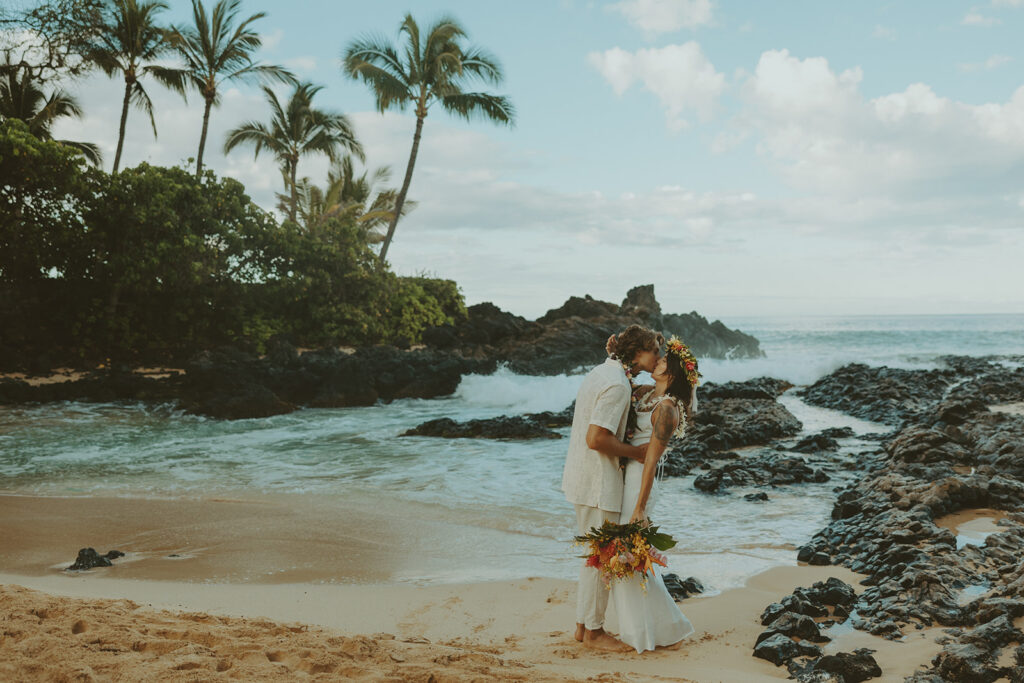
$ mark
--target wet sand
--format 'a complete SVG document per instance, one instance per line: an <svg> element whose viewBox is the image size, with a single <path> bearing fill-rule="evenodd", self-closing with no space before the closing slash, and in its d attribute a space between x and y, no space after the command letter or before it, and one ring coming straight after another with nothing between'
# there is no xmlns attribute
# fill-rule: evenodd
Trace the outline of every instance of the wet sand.
<svg viewBox="0 0 1024 683"><path fill-rule="evenodd" d="M605 655L585 650L573 640L574 582L549 578L421 584L401 580L403 566L417 561L415 551L445 541L454 549L487 541L450 520L418 518L407 509L396 519L356 502L346 520L333 520L339 509L275 501L173 500L0 496L0 534L7 550L0 559L0 601L6 635L0 641L0 678L15 680L101 680L112 676L135 680L389 680L481 680L736 681L787 680L787 671L751 656L763 607L795 589L834 576L859 588L859 576L840 567L778 567L754 576L743 587L679 603L698 631L679 650ZM912 632L904 642L893 642L855 631L840 637L830 652L871 646L887 680L900 680L937 653L937 631ZM113 567L72 574L60 570L86 540L101 552L117 547L130 553Z"/></svg>

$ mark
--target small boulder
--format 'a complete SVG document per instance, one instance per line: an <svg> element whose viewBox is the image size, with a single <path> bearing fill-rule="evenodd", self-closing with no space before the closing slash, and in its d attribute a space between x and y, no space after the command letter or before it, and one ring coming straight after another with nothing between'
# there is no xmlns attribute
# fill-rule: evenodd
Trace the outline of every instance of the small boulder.
<svg viewBox="0 0 1024 683"><path fill-rule="evenodd" d="M813 669L815 671L837 674L847 683L859 683L863 681L881 676L882 672L876 661L871 655L872 650L862 648L855 650L853 654L841 652L834 655L826 655L815 663Z"/></svg>
<svg viewBox="0 0 1024 683"><path fill-rule="evenodd" d="M787 636L777 633L759 642L755 645L753 656L769 661L778 666L784 664L791 659L799 655L799 649L796 643Z"/></svg>
<svg viewBox="0 0 1024 683"><path fill-rule="evenodd" d="M86 570L98 567L107 567L112 566L111 560L124 556L124 553L118 550L112 550L103 555L98 554L92 547L80 549L74 563L66 569L74 571Z"/></svg>
<svg viewBox="0 0 1024 683"><path fill-rule="evenodd" d="M815 453L825 451L838 451L839 445L835 438L821 433L808 436L800 440L788 450L804 453Z"/></svg>

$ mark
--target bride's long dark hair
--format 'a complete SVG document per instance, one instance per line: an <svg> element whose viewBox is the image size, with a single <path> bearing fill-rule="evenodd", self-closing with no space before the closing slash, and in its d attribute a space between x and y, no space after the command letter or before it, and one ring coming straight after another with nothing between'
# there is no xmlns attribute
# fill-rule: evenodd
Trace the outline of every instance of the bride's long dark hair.
<svg viewBox="0 0 1024 683"><path fill-rule="evenodd" d="M687 417L692 415L691 399L693 392L693 387L688 377L687 371L678 355L670 351L666 352L666 371L673 378L667 388L666 393L676 398L685 411Z"/></svg>

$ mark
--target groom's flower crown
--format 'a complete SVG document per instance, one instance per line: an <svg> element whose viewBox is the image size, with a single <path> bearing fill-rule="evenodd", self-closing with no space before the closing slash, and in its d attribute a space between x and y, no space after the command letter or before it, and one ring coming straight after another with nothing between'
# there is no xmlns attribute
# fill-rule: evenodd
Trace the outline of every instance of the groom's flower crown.
<svg viewBox="0 0 1024 683"><path fill-rule="evenodd" d="M680 359L680 364L686 372L690 384L695 387L699 384L701 374L698 370L698 366L697 359L691 351L677 336L673 335L666 344L666 352L675 354Z"/></svg>

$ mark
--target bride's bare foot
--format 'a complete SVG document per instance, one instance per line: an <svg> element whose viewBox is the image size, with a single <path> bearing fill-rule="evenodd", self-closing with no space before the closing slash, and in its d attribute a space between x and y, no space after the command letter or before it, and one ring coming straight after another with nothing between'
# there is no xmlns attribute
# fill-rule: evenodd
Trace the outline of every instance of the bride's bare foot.
<svg viewBox="0 0 1024 683"><path fill-rule="evenodd" d="M576 630L574 636L575 640L579 642L583 642L585 631L585 626L581 623L576 623Z"/></svg>
<svg viewBox="0 0 1024 683"><path fill-rule="evenodd" d="M582 640L584 647L597 650L612 652L628 652L631 648L607 633L602 629L596 630L585 630Z"/></svg>

